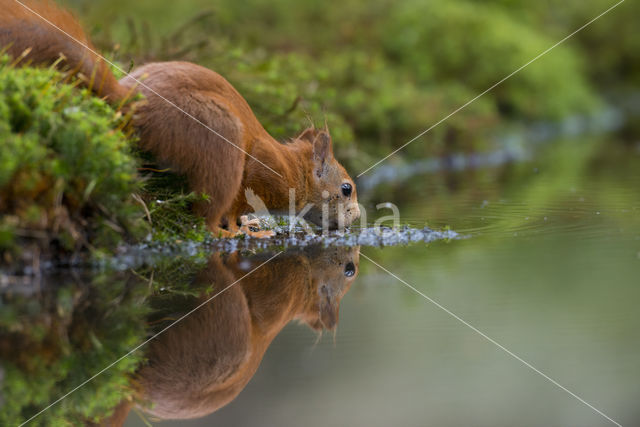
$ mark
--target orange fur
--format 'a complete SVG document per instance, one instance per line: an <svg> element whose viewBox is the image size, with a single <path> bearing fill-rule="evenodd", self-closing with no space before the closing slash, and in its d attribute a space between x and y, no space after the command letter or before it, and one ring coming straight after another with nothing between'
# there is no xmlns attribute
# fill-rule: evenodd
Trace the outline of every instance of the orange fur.
<svg viewBox="0 0 640 427"><path fill-rule="evenodd" d="M13 0L0 0L0 46L8 46L8 53L17 58L28 48L32 49L24 60L37 64L51 64L62 54L66 57L66 66L87 76L94 76L92 90L112 102L120 101L133 90L140 90L147 99L135 108L134 125L139 133L141 147L153 153L157 159L186 175L193 191L207 194L211 200L196 207L197 211L204 216L210 229L217 233L223 224L233 234L237 229L240 215L251 212L244 195L245 189L250 188L271 211L289 212L289 189L295 189L295 204L298 211L310 202L314 205L306 218L321 226L323 202L327 205L329 228L349 225L360 216L355 185L345 170L333 156L332 143L328 129L309 128L289 143L283 144L272 138L261 125L244 99L222 76L206 68L187 62L150 63L138 68L118 82L105 64L95 55ZM68 13L45 1L23 0L29 7L84 44L91 45L78 22ZM341 185L349 183L354 190L348 197L341 193ZM187 116L184 111L216 131L217 135ZM283 177L277 176L265 164ZM136 79L144 83L138 86ZM232 142L234 146L218 135Z"/></svg>
<svg viewBox="0 0 640 427"><path fill-rule="evenodd" d="M103 60L97 55L80 45L78 41L95 51L95 49L85 34L81 26L69 12L58 8L48 1L21 1L28 9L14 0L0 0L0 48L6 48L9 55L18 58L30 49L29 53L21 60L22 64L48 65L59 59L62 54L66 59L61 63L75 72L82 74L87 81L92 81L91 86L98 96L103 96L113 102L119 101L126 96L127 90L119 84ZM61 28L65 33L55 28L55 27Z"/></svg>
<svg viewBox="0 0 640 427"><path fill-rule="evenodd" d="M138 406L153 416L164 419L183 419L201 417L216 411L236 398L257 371L264 355L273 340L290 321L297 320L308 325L319 333L324 329L333 330L337 327L340 302L358 275L359 248L340 248L324 249L315 247L299 252L285 253L267 263L149 343L145 356L148 362L135 373L134 383L138 388ZM211 258L207 267L199 275L197 281L201 284L215 284L211 295L243 277L249 271L268 259L266 255L244 258L234 254L225 259L216 254ZM117 425L131 406L130 401L123 401L116 410L112 418L104 421L102 425ZM193 302L194 307L206 300L209 295L202 295ZM352 275L345 275L346 269L353 271Z"/></svg>

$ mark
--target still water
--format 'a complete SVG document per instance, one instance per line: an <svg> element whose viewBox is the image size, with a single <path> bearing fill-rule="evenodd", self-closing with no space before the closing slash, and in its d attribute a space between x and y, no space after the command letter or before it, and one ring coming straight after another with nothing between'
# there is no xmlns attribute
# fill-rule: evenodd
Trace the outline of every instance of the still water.
<svg viewBox="0 0 640 427"><path fill-rule="evenodd" d="M352 426L596 426L640 424L640 284L640 147L603 139L560 141L545 148L529 161L489 168L426 175L386 184L372 193L367 203L392 202L400 206L402 222L416 228L454 229L466 238L390 247L320 247L231 254L210 253L173 258L125 272L62 272L37 282L3 284L0 346L3 420L23 421L178 319L188 316L32 421L41 424L77 423L104 408L115 408L126 426L143 426L163 418L182 418L160 423L167 426ZM122 401L124 394L136 396L132 402Z"/></svg>

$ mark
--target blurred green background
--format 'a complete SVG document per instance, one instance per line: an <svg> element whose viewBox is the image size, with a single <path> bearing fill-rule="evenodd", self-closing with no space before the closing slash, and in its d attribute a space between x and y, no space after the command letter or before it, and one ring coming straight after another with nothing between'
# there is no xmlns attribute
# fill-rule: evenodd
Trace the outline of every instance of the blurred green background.
<svg viewBox="0 0 640 427"><path fill-rule="evenodd" d="M156 60L190 60L220 72L246 97L261 122L277 138L290 138L307 126L310 119L318 123L329 121L339 157L354 175L427 128L616 3L609 0L580 1L466 0L431 1L419 0L326 1L258 0L189 0L179 1L69 0L64 2L80 15L98 47L127 68ZM557 122L577 116L595 117L611 104L633 110L640 76L640 36L634 28L640 8L637 2L627 1L443 123L401 153L406 158L496 149L495 136L507 130L539 123Z"/></svg>
<svg viewBox="0 0 640 427"><path fill-rule="evenodd" d="M637 421L638 340L637 279L640 266L640 150L637 120L640 102L640 36L636 30L640 4L627 1L446 121L388 161L397 171L424 159L450 159L399 179L378 184L362 181L359 195L375 220L377 202L392 201L401 207L402 221L413 226L450 227L471 239L378 250L363 247L363 251L536 365L627 426ZM152 60L189 60L219 71L246 97L261 122L277 139L292 137L310 123L329 121L337 155L353 176L429 127L615 4L615 0L525 2L521 0L390 1L194 0L173 1L69 0L63 2L80 16L99 49L127 70ZM326 340L312 358L300 350L314 341L291 326L275 343L256 378L238 400L215 416L225 426L242 419L280 426L292 417L290 407L298 408L294 424L321 425L354 422L371 406L370 425L422 421L426 408L437 425L553 425L602 425L602 419L568 397L561 399L547 382L533 383L525 367L506 364L497 351L405 289L395 290L392 279L362 260L359 281L344 301L337 347ZM8 422L31 415L144 339L144 320L152 308L145 296L159 291L180 293L199 264L177 259L131 282L110 273L93 274L85 280L60 280L40 298L10 295L1 301L0 328L10 332L0 358L14 356L18 343L29 344L31 351L19 352L20 360L4 365L4 384L17 396L2 416ZM119 399L132 394L125 381L142 357L125 362L42 419L42 424L97 420L110 412ZM117 196L131 208L128 196L139 184L116 178L99 197ZM506 162L514 144L525 154L518 162ZM67 148L84 147L82 139L61 138ZM377 412L391 401L406 410ZM25 84L25 93L34 98L35 84ZM120 146L125 136L117 134L112 146ZM173 232L190 239L184 228ZM156 288L146 285L154 273ZM143 424L132 414L130 425ZM93 125L91 135L105 133ZM83 282L96 284L89 293ZM300 393L303 382L311 394ZM508 153L496 160L491 153Z"/></svg>

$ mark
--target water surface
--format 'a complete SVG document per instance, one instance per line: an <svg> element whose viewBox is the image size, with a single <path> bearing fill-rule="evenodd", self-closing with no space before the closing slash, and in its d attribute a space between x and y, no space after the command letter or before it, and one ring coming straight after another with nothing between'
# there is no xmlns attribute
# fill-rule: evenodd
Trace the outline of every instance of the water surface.
<svg viewBox="0 0 640 427"><path fill-rule="evenodd" d="M22 324L4 314L5 337L11 337L0 353L4 359L37 373L29 356L36 354L46 361L59 360L55 345L28 346L24 328L31 322L43 332L57 327L60 335L86 347L65 347L69 353L100 359L70 379L55 378L56 369L43 370L32 381L43 388L64 380L66 386L81 383L93 366L104 366L237 280L236 284L140 350L127 369L136 380L112 385L105 379L76 391L74 402L117 399L119 390L138 389L140 410L131 411L124 425L141 426L160 417L199 416L190 420L163 421L160 425L289 426L395 425L412 426L602 426L615 424L508 353L505 348L623 426L640 424L640 312L637 308L640 297L640 151L636 146L602 138L557 142L542 149L532 160L500 166L425 175L380 187L366 203L393 202L400 206L403 222L413 227L449 228L469 238L381 248L370 247L289 249L244 279L240 279L279 251L227 254L210 253L191 259L172 259L155 266L115 274L59 275L43 287L59 293L33 290L33 301L4 289L3 309L19 313ZM15 381L2 393L5 411L24 384ZM90 333L100 337L73 340L73 333ZM374 261L407 283L403 283L370 261ZM47 411L37 419L47 424ZM42 407L32 407L22 413L36 412ZM105 351L95 351L97 340Z"/></svg>

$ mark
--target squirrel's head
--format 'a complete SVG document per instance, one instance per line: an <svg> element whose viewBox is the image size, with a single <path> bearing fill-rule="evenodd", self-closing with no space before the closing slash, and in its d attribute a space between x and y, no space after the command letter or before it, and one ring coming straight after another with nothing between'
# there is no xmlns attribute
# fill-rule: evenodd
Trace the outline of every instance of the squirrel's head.
<svg viewBox="0 0 640 427"><path fill-rule="evenodd" d="M319 129L312 127L305 130L297 139L311 143L312 168L310 182L310 189L306 202L313 205L304 217L319 226L323 226L323 213L329 229L336 229L348 226L360 217L360 212L355 184L344 168L334 157L331 137L327 128Z"/></svg>

